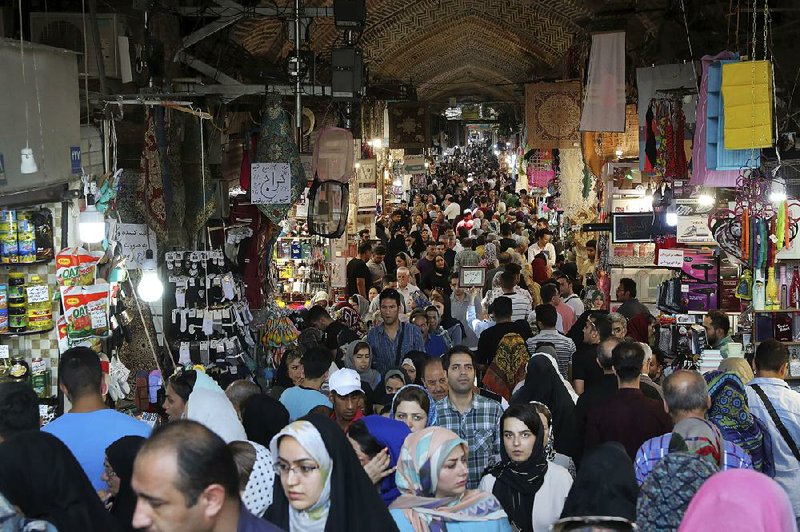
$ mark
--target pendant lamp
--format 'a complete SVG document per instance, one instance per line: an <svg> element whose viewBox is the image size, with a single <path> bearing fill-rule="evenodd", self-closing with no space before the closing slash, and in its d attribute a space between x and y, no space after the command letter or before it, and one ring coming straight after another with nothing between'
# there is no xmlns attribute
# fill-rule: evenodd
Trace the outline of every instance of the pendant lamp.
<svg viewBox="0 0 800 532"><path fill-rule="evenodd" d="M90 203L86 207L79 215L79 235L82 242L89 243L98 243L104 240L105 236L105 219L103 214L97 210L94 204Z"/></svg>
<svg viewBox="0 0 800 532"><path fill-rule="evenodd" d="M140 281L137 287L137 293L142 300L149 303L157 301L162 297L164 289L163 284L159 276L156 262L152 249L146 251L145 259L141 265L141 271L142 273Z"/></svg>
<svg viewBox="0 0 800 532"><path fill-rule="evenodd" d="M21 161L20 170L22 174L31 174L36 173L38 169L33 153L32 149L28 147L21 149Z"/></svg>

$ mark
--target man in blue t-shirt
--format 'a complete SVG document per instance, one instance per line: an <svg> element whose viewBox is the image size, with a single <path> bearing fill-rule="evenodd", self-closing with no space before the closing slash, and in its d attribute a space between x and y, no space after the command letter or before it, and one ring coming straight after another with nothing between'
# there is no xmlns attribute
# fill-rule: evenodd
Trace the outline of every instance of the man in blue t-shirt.
<svg viewBox="0 0 800 532"><path fill-rule="evenodd" d="M302 360L304 372L304 380L302 385L294 386L287 389L282 393L279 400L288 410L291 422L305 415L310 411L319 406L332 408L332 404L327 396L320 392L321 387L328 377L332 359L331 354L325 347L320 345L309 349L304 353Z"/></svg>
<svg viewBox="0 0 800 532"><path fill-rule="evenodd" d="M107 407L103 399L103 394L107 393L107 385L104 380L100 359L97 353L86 347L74 347L64 352L59 365L60 388L73 405L70 411L46 425L42 430L50 433L58 438L69 448L83 468L87 476L96 490L107 490L107 483L101 479L104 469L105 451L108 446L125 436L133 435L147 438L152 430L150 426L130 416Z"/></svg>

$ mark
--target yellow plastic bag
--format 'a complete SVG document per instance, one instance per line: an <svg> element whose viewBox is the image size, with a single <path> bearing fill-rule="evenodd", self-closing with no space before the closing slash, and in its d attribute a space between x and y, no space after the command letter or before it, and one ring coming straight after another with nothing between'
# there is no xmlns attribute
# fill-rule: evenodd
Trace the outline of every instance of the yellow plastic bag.
<svg viewBox="0 0 800 532"><path fill-rule="evenodd" d="M769 61L748 61L744 62L728 63L722 65L722 89L724 112L724 147L729 150L772 147L773 143L773 111L772 66Z"/></svg>

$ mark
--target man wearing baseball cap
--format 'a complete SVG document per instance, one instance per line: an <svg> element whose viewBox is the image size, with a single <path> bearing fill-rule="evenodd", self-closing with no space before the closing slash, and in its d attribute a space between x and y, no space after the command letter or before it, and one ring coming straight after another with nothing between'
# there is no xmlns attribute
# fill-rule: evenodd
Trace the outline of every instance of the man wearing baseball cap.
<svg viewBox="0 0 800 532"><path fill-rule="evenodd" d="M345 433L353 422L363 417L365 394L361 387L361 380L359 375L355 370L343 368L330 375L329 382L329 396L333 406L331 417Z"/></svg>

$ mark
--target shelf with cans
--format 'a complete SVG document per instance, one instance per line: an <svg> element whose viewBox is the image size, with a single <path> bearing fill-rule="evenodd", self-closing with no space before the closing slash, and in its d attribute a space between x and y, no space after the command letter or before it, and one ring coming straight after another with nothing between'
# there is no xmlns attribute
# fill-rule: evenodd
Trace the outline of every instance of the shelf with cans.
<svg viewBox="0 0 800 532"><path fill-rule="evenodd" d="M276 272L276 297L288 304L305 302L313 294L319 291L327 291L330 277L330 266L331 256L329 239L316 236L283 236L278 238L275 244L271 258Z"/></svg>

